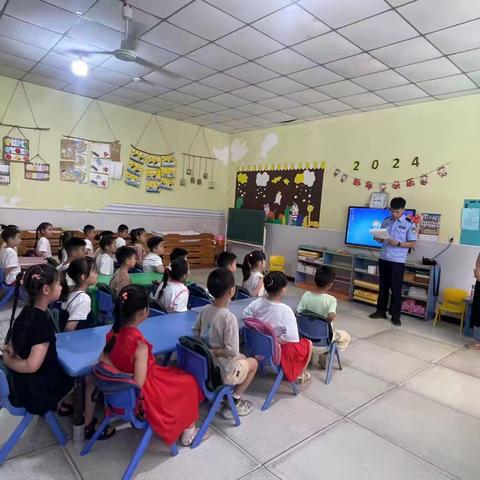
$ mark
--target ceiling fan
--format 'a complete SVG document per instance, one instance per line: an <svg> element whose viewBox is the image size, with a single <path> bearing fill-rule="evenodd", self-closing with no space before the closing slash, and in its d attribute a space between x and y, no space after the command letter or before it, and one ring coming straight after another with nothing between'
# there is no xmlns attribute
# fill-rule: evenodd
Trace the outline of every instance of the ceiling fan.
<svg viewBox="0 0 480 480"><path fill-rule="evenodd" d="M119 60L131 63L135 63L150 69L161 73L172 78L180 78L180 75L178 75L173 72L137 55L135 51L135 45L137 38L136 34L138 29L133 28L129 28L133 18L133 11L130 5L128 5L126 1L123 1L122 10L122 17L125 22L124 37L121 42L120 48L110 51L93 51L72 49L67 52L82 59L89 56L100 55L112 55ZM148 81L142 78L141 80L149 83Z"/></svg>

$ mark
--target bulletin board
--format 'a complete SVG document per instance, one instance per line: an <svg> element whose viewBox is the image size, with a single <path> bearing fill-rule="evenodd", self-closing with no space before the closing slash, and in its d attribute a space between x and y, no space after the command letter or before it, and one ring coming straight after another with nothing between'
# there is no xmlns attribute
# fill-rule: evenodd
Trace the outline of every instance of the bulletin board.
<svg viewBox="0 0 480 480"><path fill-rule="evenodd" d="M480 200L476 199L464 199L461 221L461 235L460 244L473 245L477 246L480 245Z"/></svg>

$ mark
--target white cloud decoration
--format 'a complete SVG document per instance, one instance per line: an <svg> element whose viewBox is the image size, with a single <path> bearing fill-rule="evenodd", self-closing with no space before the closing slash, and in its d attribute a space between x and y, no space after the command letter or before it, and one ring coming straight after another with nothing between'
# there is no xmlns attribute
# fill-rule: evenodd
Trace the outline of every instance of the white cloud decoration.
<svg viewBox="0 0 480 480"><path fill-rule="evenodd" d="M229 156L229 150L228 146L226 146L221 149L217 148L213 148L213 152L214 156L224 164L228 164Z"/></svg>
<svg viewBox="0 0 480 480"><path fill-rule="evenodd" d="M304 177L304 181L303 183L309 187L312 187L315 181L315 173L314 171L306 170L303 173Z"/></svg>
<svg viewBox="0 0 480 480"><path fill-rule="evenodd" d="M262 143L261 148L261 152L260 154L261 158L266 159L271 149L277 144L279 140L278 135L277 135L273 133L268 133L265 137Z"/></svg>
<svg viewBox="0 0 480 480"><path fill-rule="evenodd" d="M259 171L256 176L256 185L262 187L266 187L269 181L270 177L268 173L266 172L260 173Z"/></svg>
<svg viewBox="0 0 480 480"><path fill-rule="evenodd" d="M233 162L236 162L240 160L245 157L248 152L247 144L244 140L240 140L237 138L235 138L232 143L230 149L230 157Z"/></svg>

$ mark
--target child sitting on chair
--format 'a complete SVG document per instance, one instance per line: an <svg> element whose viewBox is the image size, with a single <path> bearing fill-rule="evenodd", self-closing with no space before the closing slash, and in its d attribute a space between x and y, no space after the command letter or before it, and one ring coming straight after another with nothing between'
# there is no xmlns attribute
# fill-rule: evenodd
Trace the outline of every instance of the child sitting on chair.
<svg viewBox="0 0 480 480"><path fill-rule="evenodd" d="M330 322L334 321L336 317L337 301L335 297L327 293L332 286L335 279L335 272L331 267L325 266L321 266L316 269L315 278L316 290L312 292L307 292L303 295L297 308L298 313L311 314L322 317ZM338 348L342 350L346 349L351 339L349 333L343 330L335 330L332 328L333 334L333 338L337 343ZM328 352L321 351L319 355L318 364L320 368L325 369L327 364L327 360ZM324 350L322 347L320 350Z"/></svg>
<svg viewBox="0 0 480 480"><path fill-rule="evenodd" d="M99 244L101 251L96 260L96 266L98 274L103 275L112 275L114 272L114 255L116 251L116 247L114 237L109 235L101 237Z"/></svg>
<svg viewBox="0 0 480 480"><path fill-rule="evenodd" d="M186 312L188 309L189 291L185 284L189 271L188 262L183 258L176 258L164 272L162 284L158 288L153 298L160 308L167 313L182 312Z"/></svg>
<svg viewBox="0 0 480 480"><path fill-rule="evenodd" d="M17 249L21 242L20 231L15 227L8 226L2 231L1 236L2 239L5 243L5 247L0 249L0 268L3 270L4 278L3 282L7 285L12 285L15 283L17 276L21 271L18 258Z"/></svg>
<svg viewBox="0 0 480 480"><path fill-rule="evenodd" d="M292 309L281 301L287 290L287 276L282 272L275 271L267 274L264 279L264 284L267 295L254 301L247 306L243 313L243 318L254 318L269 325L275 333L276 339L281 345L281 364L288 382L304 383L310 380L311 374L306 370L311 358L312 350L312 342L304 338L300 339L295 315Z"/></svg>
<svg viewBox="0 0 480 480"><path fill-rule="evenodd" d="M164 268L162 258L161 256L164 252L164 242L162 237L158 236L153 236L147 241L147 245L150 252L143 259L143 272L164 273Z"/></svg>
<svg viewBox="0 0 480 480"><path fill-rule="evenodd" d="M244 416L250 414L252 410L252 402L240 399L255 376L258 364L255 358L247 358L239 352L239 331L237 317L227 309L235 290L235 281L233 273L225 268L218 268L210 273L207 282L207 286L210 293L215 299L213 304L208 305L201 311L193 328L194 335L201 338L211 350L217 360L221 370L223 383L227 385L235 385L233 397L239 415ZM232 419L233 415L228 405L224 405L220 415L227 419Z"/></svg>
<svg viewBox="0 0 480 480"><path fill-rule="evenodd" d="M129 276L129 271L135 267L137 258L135 249L132 247L123 246L118 248L115 254L119 267L112 277L109 285L115 299L118 295L119 291L126 286L131 285L131 280Z"/></svg>
<svg viewBox="0 0 480 480"><path fill-rule="evenodd" d="M58 272L63 272L67 270L71 262L76 259L85 257L86 253L86 240L73 236L66 241L64 247L67 257L57 268Z"/></svg>

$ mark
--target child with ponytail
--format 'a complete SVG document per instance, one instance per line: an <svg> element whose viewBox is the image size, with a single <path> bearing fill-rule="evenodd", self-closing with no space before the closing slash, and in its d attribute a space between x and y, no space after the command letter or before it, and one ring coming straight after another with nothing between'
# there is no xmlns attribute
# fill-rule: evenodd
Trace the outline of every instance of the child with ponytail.
<svg viewBox="0 0 480 480"><path fill-rule="evenodd" d="M189 271L188 262L183 258L176 258L164 272L162 284L158 288L154 296L155 302L159 305L161 309L168 313L179 312L184 312L188 310L189 291L185 284Z"/></svg>
<svg viewBox="0 0 480 480"><path fill-rule="evenodd" d="M163 367L156 364L151 345L146 340L138 327L148 316L148 294L143 287L136 285L131 285L123 288L120 292L115 304L114 316L115 320L111 331L107 334L106 345L103 352L105 357L119 370L133 374L133 378L140 388L143 398L143 407L146 418L157 435L170 445L177 441L178 437L184 446L190 445L198 432L194 422L199 418L199 404L203 399L203 395L194 377L187 373L174 367Z"/></svg>
<svg viewBox="0 0 480 480"><path fill-rule="evenodd" d="M242 266L243 278L243 283L242 287L248 291L251 297L256 297L263 296L265 292L264 285L264 271L266 267L266 257L263 251L257 250L246 255Z"/></svg>
<svg viewBox="0 0 480 480"><path fill-rule="evenodd" d="M53 231L53 227L51 223L43 222L37 227L36 232L34 251L36 257L44 257L48 258L52 257L52 253L49 238L51 238Z"/></svg>
<svg viewBox="0 0 480 480"><path fill-rule="evenodd" d="M304 338L300 339L295 315L292 309L281 301L287 290L287 276L282 272L275 271L267 274L264 281L266 296L255 300L246 307L243 314L243 318L254 318L267 324L274 330L277 341L281 344L281 365L288 381L302 383L309 381L311 377L310 373L306 370L312 356L312 342Z"/></svg>
<svg viewBox="0 0 480 480"><path fill-rule="evenodd" d="M145 255L146 249L147 234L145 228L139 228L133 229L130 233L132 245L135 249L137 254L137 262L136 264L137 268L141 269L143 264L143 260Z"/></svg>

